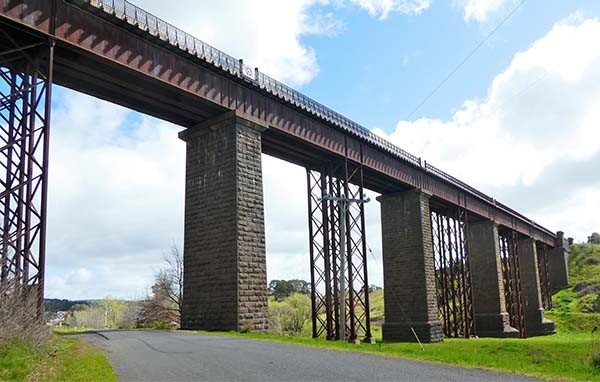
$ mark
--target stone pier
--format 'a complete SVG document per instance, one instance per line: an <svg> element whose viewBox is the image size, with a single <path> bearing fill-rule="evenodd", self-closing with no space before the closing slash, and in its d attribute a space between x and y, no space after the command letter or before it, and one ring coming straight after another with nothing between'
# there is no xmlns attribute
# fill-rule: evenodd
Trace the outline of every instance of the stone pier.
<svg viewBox="0 0 600 382"><path fill-rule="evenodd" d="M568 270L568 258L570 254L570 246L568 241L564 236L564 232L558 230L556 238L555 247L548 257L548 261L550 284L550 288L553 294L569 285Z"/></svg>
<svg viewBox="0 0 600 382"><path fill-rule="evenodd" d="M518 241L518 254L519 258L521 282L524 308L525 330L526 336L544 335L554 333L554 322L547 320L544 316L544 311L542 303L540 286L536 244L534 239L530 238L520 238Z"/></svg>
<svg viewBox="0 0 600 382"><path fill-rule="evenodd" d="M185 229L184 236L184 279L182 328L229 331L263 331L267 329L267 288L261 157L261 132L266 128L260 122L239 116L233 111L198 126L183 131L179 137L186 142Z"/></svg>
<svg viewBox="0 0 600 382"><path fill-rule="evenodd" d="M413 327L421 342L438 342L443 339L443 335L436 298L434 258L429 203L430 194L420 190L410 190L402 193L383 195L378 198L381 204L381 214L383 249L385 322L383 326L383 341L416 341L411 329Z"/></svg>
<svg viewBox="0 0 600 382"><path fill-rule="evenodd" d="M507 314L503 282L497 223L490 221L486 221L478 223L471 223L468 227L468 238L473 296L473 302L477 335L481 337L519 337L518 330L510 326L508 312Z"/></svg>

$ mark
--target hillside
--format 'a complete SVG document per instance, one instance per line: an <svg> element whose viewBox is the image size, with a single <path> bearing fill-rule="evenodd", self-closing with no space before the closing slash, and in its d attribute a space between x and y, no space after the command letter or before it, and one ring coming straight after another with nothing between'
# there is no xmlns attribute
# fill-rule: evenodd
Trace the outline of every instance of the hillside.
<svg viewBox="0 0 600 382"><path fill-rule="evenodd" d="M574 244L572 253L569 259L569 273L570 287L556 293L553 297L553 309L546 312L547 317L555 321L558 330L576 332L591 332L600 322L600 244Z"/></svg>
<svg viewBox="0 0 600 382"><path fill-rule="evenodd" d="M558 331L575 332L590 332L596 325L600 324L600 244L574 244L572 253L569 260L569 269L570 287L556 293L553 297L554 308L546 313L547 318L556 321ZM374 332L378 332L384 319L383 298L383 290L375 290L370 294L371 316Z"/></svg>

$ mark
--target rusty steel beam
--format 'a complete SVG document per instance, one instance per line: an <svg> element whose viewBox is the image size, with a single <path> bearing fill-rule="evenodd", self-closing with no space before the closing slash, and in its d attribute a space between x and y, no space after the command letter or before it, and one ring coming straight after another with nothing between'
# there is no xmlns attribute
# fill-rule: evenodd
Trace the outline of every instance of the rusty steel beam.
<svg viewBox="0 0 600 382"><path fill-rule="evenodd" d="M307 169L309 240L311 275L311 291L313 338L324 336L330 340L340 340L340 325L345 325L345 340L354 341L360 340L371 341L369 292L368 285L366 231L364 209L364 204L351 203L345 213L345 249L346 272L343 276L346 288L344 297L345 317L340 317L340 278L341 232L340 228L342 208L336 201L323 199L324 195L354 199L364 199L364 189L361 185L362 167L345 161L322 166L320 170Z"/></svg>
<svg viewBox="0 0 600 382"><path fill-rule="evenodd" d="M10 20L20 26L13 35L24 39L52 34L56 39L56 83L189 127L196 125L215 113L232 110L263 120L271 129L295 140L308 151L322 152L324 158L334 156L363 166L364 186L381 193L407 188L423 188L445 203L462 207L472 216L489 219L552 246L555 242L555 234L508 207L431 165L374 135L360 126L288 87L256 71L252 74L245 65L218 51L203 47L199 50L196 40L174 28L158 33L148 25L160 25L152 16L128 6L128 14L111 10L97 1L73 0L56 2L56 17L51 17L53 0L0 0L0 19L5 23ZM266 145L264 153L285 156L275 145ZM178 115L173 99L186 106L186 114ZM303 165L312 167L315 163L310 157ZM295 156L296 164L304 158Z"/></svg>
<svg viewBox="0 0 600 382"><path fill-rule="evenodd" d="M509 315L510 325L518 330L521 338L526 338L524 311L524 305L518 250L518 243L519 233L513 230L504 228L499 230L499 245L501 257L502 271L504 291L507 311Z"/></svg>
<svg viewBox="0 0 600 382"><path fill-rule="evenodd" d="M550 279L548 261L548 257L552 250L550 247L543 243L537 242L536 244L538 268L542 301L543 308L546 310L550 310L553 306L552 299L552 293L550 285Z"/></svg>
<svg viewBox="0 0 600 382"><path fill-rule="evenodd" d="M44 272L46 241L47 180L53 57L54 46L51 40L41 44L21 46L7 37L14 46L0 54L0 184L3 188L0 192L0 223L2 227L0 241L0 284L3 290L17 288L36 292L37 310L38 317L43 315ZM6 35L6 31L0 26L0 34Z"/></svg>
<svg viewBox="0 0 600 382"><path fill-rule="evenodd" d="M468 221L465 210L459 207L444 210L432 208L430 216L432 232L435 268L436 290L439 313L445 337L452 338L468 338L476 335L473 305L473 299L468 249L467 227Z"/></svg>

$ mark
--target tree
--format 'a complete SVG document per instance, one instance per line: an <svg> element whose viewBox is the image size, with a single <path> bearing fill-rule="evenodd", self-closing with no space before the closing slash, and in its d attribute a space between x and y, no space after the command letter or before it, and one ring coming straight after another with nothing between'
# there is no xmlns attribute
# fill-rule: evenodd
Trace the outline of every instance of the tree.
<svg viewBox="0 0 600 382"><path fill-rule="evenodd" d="M595 232L590 236L588 238L588 243L591 244L600 244L600 234L596 232Z"/></svg>
<svg viewBox="0 0 600 382"><path fill-rule="evenodd" d="M181 325L183 288L183 255L177 246L173 245L168 253L163 256L165 267L159 270L155 275L155 282L151 289L152 291L152 296L147 298L142 304L140 315L141 324L147 326L170 325L173 321Z"/></svg>
<svg viewBox="0 0 600 382"><path fill-rule="evenodd" d="M309 296L299 293L295 293L280 301L273 301L269 303L269 331L274 334L280 335L287 334L298 334L302 333L307 334L311 327L310 323L311 313L311 304Z"/></svg>
<svg viewBox="0 0 600 382"><path fill-rule="evenodd" d="M276 301L280 301L286 298L295 293L304 294L310 294L310 287L309 283L303 280L294 279L292 280L272 280L269 284L269 290L271 294Z"/></svg>

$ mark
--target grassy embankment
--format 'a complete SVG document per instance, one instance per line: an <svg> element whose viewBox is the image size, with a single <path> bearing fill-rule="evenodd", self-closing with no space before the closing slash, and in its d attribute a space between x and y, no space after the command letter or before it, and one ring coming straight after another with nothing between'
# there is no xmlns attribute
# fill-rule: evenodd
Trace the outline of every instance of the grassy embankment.
<svg viewBox="0 0 600 382"><path fill-rule="evenodd" d="M590 351L590 334L558 334L551 336L523 339L494 339L490 338L458 339L447 339L438 344L423 344L424 351L415 343L378 343L374 345L364 343L359 345L293 336L277 336L254 333L241 334L230 332L223 335L280 342L326 349L360 352L392 357L405 358L449 364L469 368L477 368L516 373L551 380L563 380L600 381L600 372L588 362Z"/></svg>
<svg viewBox="0 0 600 382"><path fill-rule="evenodd" d="M553 296L553 309L547 312L547 317L555 321L559 330L563 332L581 332L590 333L600 322L600 245L580 244L575 244L569 260L569 275L570 287L560 291Z"/></svg>
<svg viewBox="0 0 600 382"><path fill-rule="evenodd" d="M586 245L576 244L569 261L571 287L561 291L553 296L554 310L547 312L547 316L556 322L558 333L551 336L522 339L506 339L476 338L467 340L461 339L447 339L441 344L424 344L424 351L417 344L407 343L379 343L375 345L365 344L357 345L293 336L275 336L271 335L226 333L228 335L297 344L321 348L362 352L397 357L444 363L470 368L480 368L517 373L549 380L567 380L600 381L600 334L591 334L592 330L600 321L600 245ZM383 290L372 292L370 297L373 334L375 338L381 338L380 324L383 317Z"/></svg>
<svg viewBox="0 0 600 382"><path fill-rule="evenodd" d="M9 341L0 343L0 381L109 381L116 381L116 376L107 360L100 350L78 339L59 336L53 336L47 344L40 346L36 346L26 341Z"/></svg>

